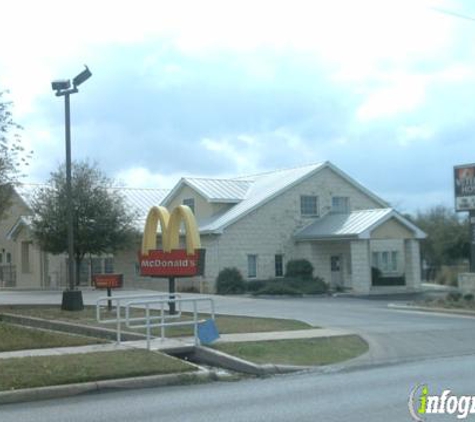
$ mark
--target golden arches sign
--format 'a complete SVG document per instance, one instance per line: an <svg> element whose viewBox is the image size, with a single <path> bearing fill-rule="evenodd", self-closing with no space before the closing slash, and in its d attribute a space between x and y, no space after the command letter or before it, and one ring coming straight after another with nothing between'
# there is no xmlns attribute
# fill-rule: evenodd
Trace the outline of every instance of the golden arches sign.
<svg viewBox="0 0 475 422"><path fill-rule="evenodd" d="M145 225L140 256L140 269L141 275L161 277L182 277L198 275L202 275L204 270L204 251L201 247L198 227L192 211L188 206L179 205L170 213L165 207L159 206L152 207L148 214ZM185 229L186 249L180 249L180 228L183 221ZM157 248L157 236L159 223L161 231L162 249Z"/></svg>

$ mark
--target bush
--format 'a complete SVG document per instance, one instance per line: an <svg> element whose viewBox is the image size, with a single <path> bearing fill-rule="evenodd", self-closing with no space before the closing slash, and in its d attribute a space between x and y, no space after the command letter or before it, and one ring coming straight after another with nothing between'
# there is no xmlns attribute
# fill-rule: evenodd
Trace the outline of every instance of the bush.
<svg viewBox="0 0 475 422"><path fill-rule="evenodd" d="M300 290L305 294L323 294L328 292L329 288L328 284L321 278L317 277L314 278L309 280L301 280Z"/></svg>
<svg viewBox="0 0 475 422"><path fill-rule="evenodd" d="M474 299L474 295L470 293L468 293L463 296L464 300L468 302L472 302Z"/></svg>
<svg viewBox="0 0 475 422"><path fill-rule="evenodd" d="M248 291L255 295L266 294L286 295L319 294L326 293L328 290L328 286L324 281L324 280L318 277L311 279L303 279L299 277L286 277L282 278L276 278L264 280L256 280L246 283Z"/></svg>
<svg viewBox="0 0 475 422"><path fill-rule="evenodd" d="M286 266L286 270L285 277L288 278L298 277L304 279L313 279L313 273L314 269L312 264L308 260L304 259L299 259L297 260L291 260L287 262Z"/></svg>
<svg viewBox="0 0 475 422"><path fill-rule="evenodd" d="M228 294L240 294L245 292L245 284L242 276L240 272L237 268L225 268L220 271L216 280L216 285L217 293L225 295Z"/></svg>
<svg viewBox="0 0 475 422"><path fill-rule="evenodd" d="M265 280L253 280L245 282L245 288L247 292L251 292L252 293L258 291L263 288L265 287L267 281Z"/></svg>
<svg viewBox="0 0 475 422"><path fill-rule="evenodd" d="M271 282L266 283L264 287L259 290L254 292L253 295L283 295L300 296L303 294L296 289L288 285L281 281L279 282L275 282L269 281Z"/></svg>
<svg viewBox="0 0 475 422"><path fill-rule="evenodd" d="M456 269L447 266L443 266L437 274L435 281L438 284L449 286L457 287L458 285L458 273Z"/></svg>
<svg viewBox="0 0 475 422"><path fill-rule="evenodd" d="M448 301L457 302L462 298L462 294L458 292L451 292L447 295L447 299Z"/></svg>

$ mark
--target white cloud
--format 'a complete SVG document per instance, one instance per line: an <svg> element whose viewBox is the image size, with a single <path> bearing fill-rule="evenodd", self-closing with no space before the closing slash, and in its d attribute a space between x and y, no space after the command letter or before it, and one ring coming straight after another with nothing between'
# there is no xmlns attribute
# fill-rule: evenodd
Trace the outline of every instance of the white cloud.
<svg viewBox="0 0 475 422"><path fill-rule="evenodd" d="M399 129L398 140L399 145L406 147L411 145L415 143L424 142L430 141L433 137L435 133L433 129L426 125L421 125L417 126L404 126Z"/></svg>
<svg viewBox="0 0 475 422"><path fill-rule="evenodd" d="M358 118L363 121L381 118L389 117L400 113L412 111L424 103L427 79L423 77L417 76L403 75L395 84L371 91L363 104L359 108L356 113Z"/></svg>
<svg viewBox="0 0 475 422"><path fill-rule="evenodd" d="M165 175L158 173L153 173L148 169L141 167L133 167L122 170L113 177L121 184L128 187L143 188L166 189L170 189L178 182L180 178L184 176L183 174L175 174Z"/></svg>

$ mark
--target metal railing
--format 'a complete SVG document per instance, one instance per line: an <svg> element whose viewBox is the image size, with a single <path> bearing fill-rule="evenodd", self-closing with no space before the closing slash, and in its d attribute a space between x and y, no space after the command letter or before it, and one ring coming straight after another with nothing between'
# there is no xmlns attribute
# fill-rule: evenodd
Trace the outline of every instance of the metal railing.
<svg viewBox="0 0 475 422"><path fill-rule="evenodd" d="M207 321L204 319L199 319L198 303L210 303L209 311L212 319L215 320L215 313L214 300L210 298L177 298L170 301L177 303L180 309L182 304L191 302L193 310L193 316L192 320L186 320L167 322L167 319L173 319L165 313L165 306L170 300L162 298L163 299L137 300L133 300L127 303L126 308L126 326L129 328L146 328L147 349L150 349L151 335L151 329L154 327L160 327L160 337L162 341L165 339L165 331L167 327L173 327L193 325L194 339L195 345L199 345L198 330L198 324ZM130 318L130 309L137 306L145 307L145 317L141 318ZM156 310L159 305L160 315L155 317L150 314L151 309ZM143 321L145 324L133 324L134 321ZM160 322L153 323L156 319ZM154 309L150 306L155 306Z"/></svg>
<svg viewBox="0 0 475 422"><path fill-rule="evenodd" d="M146 328L147 349L150 349L152 334L152 328L159 327L161 340L165 339L166 327L187 326L193 325L194 339L195 344L199 345L198 330L198 325L206 320L199 318L199 312L209 312L213 321L215 318L215 311L214 300L211 298L183 298L178 294L165 294L147 295L133 295L109 297L101 297L96 302L96 318L99 323L108 324L116 324L117 338L117 343L121 344L122 323L125 323L126 327L132 329ZM101 318L101 311L104 306L102 304L112 300L116 305L116 317L111 319L105 319ZM192 306L192 319L188 320L180 320L182 317L182 304L188 304L189 302ZM165 307L171 303L177 304L177 312L171 315L166 312ZM132 315L131 309L140 309L145 312L145 316L136 316ZM208 303L209 309L199 309L199 304ZM159 311L158 315L153 313L153 311Z"/></svg>
<svg viewBox="0 0 475 422"><path fill-rule="evenodd" d="M107 296L97 299L96 304L96 318L98 323L107 324L116 324L116 335L117 343L121 344L121 327L122 323L126 322L125 313L122 316L123 309L125 312L124 304L133 300L137 300L141 299L145 300L150 299L166 299L167 303L173 300L173 296L176 298L180 298L180 294L175 294L172 296L167 293L161 293L163 294L143 295L133 295L111 296L112 297ZM116 317L111 319L105 319L101 318L101 310L106 306L102 306L102 303L107 303L111 301L113 305L115 303L116 311ZM181 317L181 309L179 306L176 315L167 315L168 319Z"/></svg>

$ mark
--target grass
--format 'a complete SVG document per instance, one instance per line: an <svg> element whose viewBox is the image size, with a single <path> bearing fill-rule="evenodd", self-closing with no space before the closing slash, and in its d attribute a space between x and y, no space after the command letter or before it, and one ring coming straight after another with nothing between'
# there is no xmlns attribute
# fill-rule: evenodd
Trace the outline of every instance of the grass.
<svg viewBox="0 0 475 422"><path fill-rule="evenodd" d="M142 350L132 350L128 351L105 352L71 355L40 357L32 357L17 359L0 359L0 391L50 386L93 381L141 376L188 372L196 370L193 366L174 358L155 352L150 352Z"/></svg>
<svg viewBox="0 0 475 422"><path fill-rule="evenodd" d="M86 337L69 335L65 334L16 326L0 322L0 352L20 350L77 346L100 343L100 340Z"/></svg>
<svg viewBox="0 0 475 422"><path fill-rule="evenodd" d="M258 332L281 331L298 330L315 328L306 323L300 321L283 319L236 316L220 315L216 315L216 322L219 332L223 334L235 333ZM4 306L0 307L0 312L18 314L26 316L46 319L50 320L63 321L110 328L115 329L115 324L98 324L96 320L96 308L92 306L85 307L83 311L72 312L66 311L62 311L59 306L44 305L30 306L17 305L13 306ZM167 328L166 333L166 337L187 336L193 335L193 327L191 326ZM105 309L102 315L103 319L116 318L115 307L110 313ZM135 316L143 316L145 312L141 309L134 309L132 315ZM189 320L193 317L188 313L183 313L183 320ZM159 328L155 328L152 333L159 336ZM122 328L126 331L136 331L126 327L124 323ZM200 314L200 318L209 318L209 314ZM159 315L159 311L155 311L155 315ZM146 331L142 328L141 332Z"/></svg>
<svg viewBox="0 0 475 422"><path fill-rule="evenodd" d="M368 345L361 337L354 335L348 335L346 336L341 336L322 338L305 339L283 340L261 341L236 343L219 343L212 346L212 348L241 358L259 364L269 363L306 366L325 365L336 363L354 358L368 351Z"/></svg>
<svg viewBox="0 0 475 422"><path fill-rule="evenodd" d="M475 300L473 299L473 295L466 295L464 296L458 293L451 293L445 298L431 299L427 299L419 301L412 303L418 306L423 306L431 308L458 309L471 311L475 311Z"/></svg>

